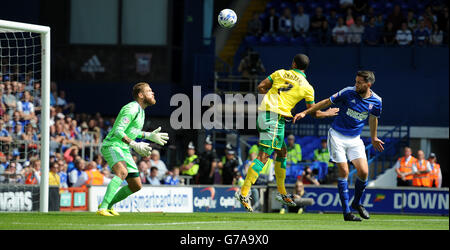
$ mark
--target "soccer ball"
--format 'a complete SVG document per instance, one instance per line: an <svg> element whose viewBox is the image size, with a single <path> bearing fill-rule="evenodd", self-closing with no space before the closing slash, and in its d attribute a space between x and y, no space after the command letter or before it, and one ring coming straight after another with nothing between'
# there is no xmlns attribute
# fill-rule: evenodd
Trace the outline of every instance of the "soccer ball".
<svg viewBox="0 0 450 250"><path fill-rule="evenodd" d="M229 9L224 9L219 13L218 18L218 23L219 23L221 27L227 28L231 28L236 24L237 20L237 16L235 12L233 10Z"/></svg>

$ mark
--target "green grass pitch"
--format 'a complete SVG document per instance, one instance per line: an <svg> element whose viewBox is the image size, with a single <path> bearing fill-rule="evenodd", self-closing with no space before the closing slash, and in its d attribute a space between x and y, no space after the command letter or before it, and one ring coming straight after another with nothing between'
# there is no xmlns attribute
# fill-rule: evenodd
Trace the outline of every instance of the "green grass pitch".
<svg viewBox="0 0 450 250"><path fill-rule="evenodd" d="M449 230L449 217L443 216L384 215L372 214L370 219L362 222L344 222L341 214L323 214L307 213L301 214L291 213L287 214L269 213L123 213L116 217L103 217L91 212L55 212L45 213L31 212L29 213L0 213L0 230L111 230L230 230L416 230Z"/></svg>

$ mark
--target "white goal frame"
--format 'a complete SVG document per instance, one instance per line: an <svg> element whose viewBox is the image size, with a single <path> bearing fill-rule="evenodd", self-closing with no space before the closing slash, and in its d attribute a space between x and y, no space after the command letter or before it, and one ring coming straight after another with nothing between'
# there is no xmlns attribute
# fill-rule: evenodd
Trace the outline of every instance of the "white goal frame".
<svg viewBox="0 0 450 250"><path fill-rule="evenodd" d="M50 131L49 129L50 113L50 54L51 50L50 45L50 27L38 25L17 22L2 20L0 20L0 29L5 29L13 31L28 32L39 33L41 36L41 108L41 119L40 123L41 135L41 144L40 159L41 163L40 200L40 206L39 211L46 213L48 212L49 195L49 147Z"/></svg>

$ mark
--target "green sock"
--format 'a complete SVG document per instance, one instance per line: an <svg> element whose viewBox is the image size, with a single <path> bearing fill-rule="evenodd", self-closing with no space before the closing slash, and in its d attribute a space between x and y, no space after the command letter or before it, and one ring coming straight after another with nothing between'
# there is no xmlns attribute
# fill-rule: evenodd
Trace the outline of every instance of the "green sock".
<svg viewBox="0 0 450 250"><path fill-rule="evenodd" d="M102 202L100 206L100 209L107 209L108 206L112 200L115 195L117 190L120 186L123 181L122 179L117 176L114 176L109 184L108 183L107 189Z"/></svg>
<svg viewBox="0 0 450 250"><path fill-rule="evenodd" d="M133 193L130 189L128 185L124 186L118 191L117 192L111 201L108 206L108 209L111 209L113 205L122 200L126 198Z"/></svg>

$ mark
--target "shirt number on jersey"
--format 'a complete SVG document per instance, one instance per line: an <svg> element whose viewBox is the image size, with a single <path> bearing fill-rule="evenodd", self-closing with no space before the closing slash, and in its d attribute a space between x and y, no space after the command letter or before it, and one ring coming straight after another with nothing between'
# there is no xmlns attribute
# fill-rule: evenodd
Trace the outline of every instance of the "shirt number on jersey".
<svg viewBox="0 0 450 250"><path fill-rule="evenodd" d="M281 88L278 89L278 94L282 93L281 92L281 91L286 92L292 89L293 87L293 85L287 82L284 83L288 86Z"/></svg>

